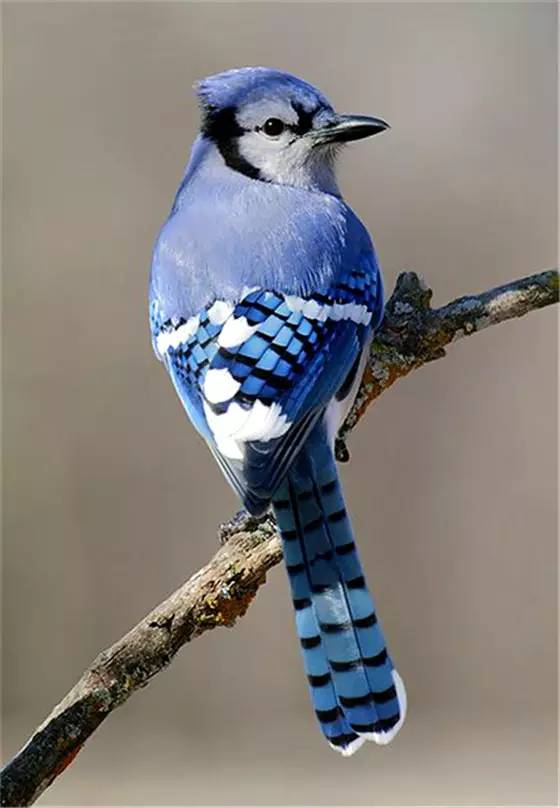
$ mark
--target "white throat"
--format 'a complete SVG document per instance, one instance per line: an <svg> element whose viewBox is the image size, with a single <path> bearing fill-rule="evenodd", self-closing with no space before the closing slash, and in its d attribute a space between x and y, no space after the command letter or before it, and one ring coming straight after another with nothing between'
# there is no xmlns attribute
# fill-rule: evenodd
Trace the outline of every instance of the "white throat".
<svg viewBox="0 0 560 808"><path fill-rule="evenodd" d="M239 139L239 153L244 159L258 170L262 179L273 183L312 190L340 196L335 173L335 149L319 149L311 151L308 143L304 137L291 143L285 148L269 147L257 134L249 133Z"/></svg>

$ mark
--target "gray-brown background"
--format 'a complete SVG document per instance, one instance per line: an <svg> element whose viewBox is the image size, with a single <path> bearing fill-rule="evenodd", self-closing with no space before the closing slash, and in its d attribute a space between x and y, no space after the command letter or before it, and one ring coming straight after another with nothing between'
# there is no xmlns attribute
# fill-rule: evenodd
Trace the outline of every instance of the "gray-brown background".
<svg viewBox="0 0 560 808"><path fill-rule="evenodd" d="M146 288L152 241L171 201L196 130L198 113L189 87L197 77L236 65L269 64L300 74L326 91L340 110L382 115L394 126L390 133L347 150L340 171L345 193L374 235L389 289L402 268L417 269L435 287L436 304L553 265L555 260L555 6L548 4L55 4L11 3L4 6L5 81L5 311L4 756L12 754L98 651L119 636L215 552L215 526L237 506L212 459L189 425L162 368L152 356L146 317ZM109 719L41 804L482 804L546 804L555 800L555 550L556 426L555 313L549 309L454 345L447 359L427 367L387 393L352 437L353 463L342 470L362 552L393 654L408 687L409 722L389 748L367 747L347 761L327 749L313 721L296 643L284 572L276 569L244 620L233 631L216 631L187 648L166 673Z"/></svg>

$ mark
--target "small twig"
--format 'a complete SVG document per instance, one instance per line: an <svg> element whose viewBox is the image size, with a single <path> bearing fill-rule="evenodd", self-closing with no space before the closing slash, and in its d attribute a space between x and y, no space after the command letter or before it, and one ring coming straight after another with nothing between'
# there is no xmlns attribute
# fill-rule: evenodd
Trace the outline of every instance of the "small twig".
<svg viewBox="0 0 560 808"><path fill-rule="evenodd" d="M219 529L223 545L212 560L113 646L100 654L75 686L57 706L24 747L2 771L1 806L31 805L75 757L85 742L108 715L167 666L182 646L204 632L217 626L231 626L247 609L270 568L280 561L282 554L273 519L270 515L255 520L242 512ZM336 448L339 461L348 457L345 439L373 401L399 378L428 362L445 356L445 347L455 340L470 335L487 327L558 302L558 272L549 270L475 296L462 298L434 311L430 308L431 292L413 272L401 274L386 308L385 319L372 344L369 360L357 398L340 432Z"/></svg>

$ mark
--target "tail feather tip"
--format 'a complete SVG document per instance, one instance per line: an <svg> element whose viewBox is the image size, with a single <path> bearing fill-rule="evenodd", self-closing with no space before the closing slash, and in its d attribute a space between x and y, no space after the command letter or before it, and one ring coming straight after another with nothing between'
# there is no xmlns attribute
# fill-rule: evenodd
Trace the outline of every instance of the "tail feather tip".
<svg viewBox="0 0 560 808"><path fill-rule="evenodd" d="M329 745L344 757L351 757L367 741L372 741L379 745L388 745L395 737L401 728L406 718L407 706L407 699L406 690L402 679L396 669L393 669L392 674L399 704L399 718L396 724L389 730L385 732L381 732L356 734L356 737L343 746L339 746L332 744Z"/></svg>
<svg viewBox="0 0 560 808"><path fill-rule="evenodd" d="M392 728L385 732L368 733L362 736L369 740L373 741L379 745L387 745L395 738L405 721L407 710L407 695L403 680L396 669L393 668L392 675L399 705L399 718L397 722Z"/></svg>
<svg viewBox="0 0 560 808"><path fill-rule="evenodd" d="M353 755L365 742L367 740L365 736L357 735L354 739L349 742L344 746L338 746L333 744L329 744L331 748L340 753L344 757L349 757Z"/></svg>

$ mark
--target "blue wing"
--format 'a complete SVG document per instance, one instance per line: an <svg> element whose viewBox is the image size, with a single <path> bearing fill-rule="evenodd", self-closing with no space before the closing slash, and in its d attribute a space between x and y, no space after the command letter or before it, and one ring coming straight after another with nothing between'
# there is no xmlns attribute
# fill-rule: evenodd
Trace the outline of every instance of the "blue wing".
<svg viewBox="0 0 560 808"><path fill-rule="evenodd" d="M152 328L156 351L165 363L189 417L209 444L231 484L252 513L263 513L305 439L333 397L347 392L371 332L382 317L383 297L380 275L373 252L363 254L357 266L340 272L330 287L324 292L301 297L263 288L244 290L237 302L216 300L190 319L158 322L156 299L152 304Z"/></svg>

